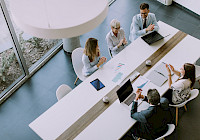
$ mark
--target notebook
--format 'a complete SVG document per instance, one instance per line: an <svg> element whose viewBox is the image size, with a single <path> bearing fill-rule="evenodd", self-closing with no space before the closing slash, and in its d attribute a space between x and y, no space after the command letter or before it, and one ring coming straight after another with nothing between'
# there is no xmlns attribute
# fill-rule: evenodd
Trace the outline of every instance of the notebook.
<svg viewBox="0 0 200 140"><path fill-rule="evenodd" d="M155 69L151 71L149 75L147 77L150 81L156 85L161 87L168 79L168 73L164 62L163 62L159 64ZM172 74L173 76L173 73Z"/></svg>
<svg viewBox="0 0 200 140"><path fill-rule="evenodd" d="M133 93L133 89L130 79L125 83L125 84L120 87L121 88L117 90L117 95L119 99L120 103L124 103L129 106L135 98L136 94L135 96L135 93Z"/></svg>
<svg viewBox="0 0 200 140"><path fill-rule="evenodd" d="M141 37L146 43L150 45L153 44L153 43L158 41L159 40L163 39L164 37L157 32L155 31L153 32L152 32L148 34Z"/></svg>

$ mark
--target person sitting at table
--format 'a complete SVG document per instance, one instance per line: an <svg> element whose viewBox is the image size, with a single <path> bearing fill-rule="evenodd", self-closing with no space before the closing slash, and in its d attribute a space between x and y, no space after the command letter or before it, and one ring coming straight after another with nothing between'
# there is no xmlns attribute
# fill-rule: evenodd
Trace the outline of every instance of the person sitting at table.
<svg viewBox="0 0 200 140"><path fill-rule="evenodd" d="M100 57L100 52L98 44L98 40L94 38L89 38L86 42L83 55L82 57L82 61L84 66L83 67L82 72L84 76L88 76L95 72L105 61L106 63L106 57Z"/></svg>
<svg viewBox="0 0 200 140"><path fill-rule="evenodd" d="M149 89L147 93L147 98L145 95L145 97L141 94L142 90L140 89L139 88L136 92L136 96L133 102L132 108L131 111L131 117L136 120L139 121L131 128L130 132L131 132L133 137L136 138L138 137L144 139L155 139L161 136L167 132L168 130L168 125L172 120L172 115L169 108L169 103L168 99L162 97L161 99L160 96L159 92L155 89ZM140 112L137 112L138 103L138 99L143 99L143 101L146 101L150 104L149 108Z"/></svg>
<svg viewBox="0 0 200 140"><path fill-rule="evenodd" d="M110 22L111 29L110 32L106 35L106 39L108 47L111 53L112 57L116 55L125 48L125 44L126 46L128 42L126 40L124 31L121 27L120 29L120 22L118 20L114 19Z"/></svg>
<svg viewBox="0 0 200 140"><path fill-rule="evenodd" d="M140 6L140 14L138 14L133 17L132 22L130 27L130 31L129 40L132 42L138 38L138 37L143 35L147 33L149 31L158 31L159 27L157 23L157 21L155 16L156 15L152 13L148 13L150 12L149 7L149 5L145 3L142 3Z"/></svg>
<svg viewBox="0 0 200 140"><path fill-rule="evenodd" d="M175 70L173 66L169 64L170 65L166 64L166 68L168 72L168 81L169 87L170 89L166 92L164 96L168 98L169 102L172 104L179 104L183 102L189 98L190 96L190 91L193 86L195 82L195 67L194 65L189 63L185 63L180 69L180 71ZM171 71L175 74L180 77L177 82L172 83L171 75Z"/></svg>

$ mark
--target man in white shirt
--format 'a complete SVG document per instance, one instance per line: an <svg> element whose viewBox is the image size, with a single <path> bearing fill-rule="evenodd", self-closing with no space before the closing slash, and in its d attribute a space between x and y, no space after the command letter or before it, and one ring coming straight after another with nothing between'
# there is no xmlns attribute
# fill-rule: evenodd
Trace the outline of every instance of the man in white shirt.
<svg viewBox="0 0 200 140"><path fill-rule="evenodd" d="M145 3L142 3L140 6L140 14L138 14L133 17L130 29L130 33L129 40L132 42L138 38L138 37L143 35L147 33L149 31L158 31L159 27L156 20L155 14L151 13L148 12L150 12L149 7L149 5Z"/></svg>
<svg viewBox="0 0 200 140"><path fill-rule="evenodd" d="M118 20L114 19L110 22L111 29L110 32L106 35L106 39L109 51L111 51L108 53L111 53L111 57L115 56L116 55L126 47L124 46L128 44L127 43L125 36L124 30L121 28L120 27L120 22Z"/></svg>

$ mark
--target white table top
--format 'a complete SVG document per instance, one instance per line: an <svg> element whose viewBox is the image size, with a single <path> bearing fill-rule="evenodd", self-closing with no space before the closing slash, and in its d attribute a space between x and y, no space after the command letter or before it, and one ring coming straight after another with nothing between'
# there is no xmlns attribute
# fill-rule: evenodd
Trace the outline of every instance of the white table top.
<svg viewBox="0 0 200 140"><path fill-rule="evenodd" d="M121 138L129 129L136 121L130 117L130 110L132 105L128 106L119 103L119 100L117 100L106 110L96 119L85 129L74 139L79 140L94 140L92 139L98 140L107 139L111 140L115 140ZM200 40L197 39L189 35L188 35L169 52L146 73L145 73L144 77L146 76L162 62L164 62L172 64L175 68L175 69L179 69L185 62L194 63L199 57L199 52L197 51L199 48ZM163 95L165 91L169 88L167 81L163 86L159 87L150 82L143 88L143 95L146 95L148 89L152 88L156 88L159 92L161 96ZM147 108L146 104L147 103L143 102L139 106L139 110L143 110L143 109ZM173 81L179 77L176 76L172 76Z"/></svg>
<svg viewBox="0 0 200 140"><path fill-rule="evenodd" d="M172 0L179 4L190 10L199 15L200 15L200 7L199 9L200 1L198 0L188 0L190 1L186 0Z"/></svg>
<svg viewBox="0 0 200 140"><path fill-rule="evenodd" d="M78 0L16 0L10 1L11 7L11 11L13 18L15 22L23 31L28 33L34 36L44 38L49 38L56 39L73 37L81 35L93 29L99 25L103 21L107 15L108 9L108 0L86 0L82 1Z"/></svg>
<svg viewBox="0 0 200 140"><path fill-rule="evenodd" d="M58 137L73 124L91 108L107 94L113 90L117 85L119 83L114 83L112 80L119 71L121 71L125 77L129 75L134 70L144 61L156 51L175 34L178 30L162 22L157 22L161 28L158 33L165 35L166 33L170 33L170 36L167 37L150 46L143 41L139 38L127 47L121 52L116 56L109 61L101 68L89 77L78 86L70 92L67 96L63 97L60 101L55 104L35 120L28 125L43 139L55 139ZM95 90L89 82L97 78L99 78L101 82L106 86L99 91ZM121 69L116 71L116 68L119 62L125 64ZM167 29L165 28L167 25Z"/></svg>

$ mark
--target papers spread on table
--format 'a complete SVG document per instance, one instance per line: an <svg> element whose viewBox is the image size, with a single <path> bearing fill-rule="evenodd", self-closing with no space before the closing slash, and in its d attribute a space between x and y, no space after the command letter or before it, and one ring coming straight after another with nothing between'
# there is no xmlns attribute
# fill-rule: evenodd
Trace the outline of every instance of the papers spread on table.
<svg viewBox="0 0 200 140"><path fill-rule="evenodd" d="M117 63L114 68L113 71L115 74L112 80L114 82L118 84L120 84L127 76L125 69L125 64L123 63Z"/></svg>
<svg viewBox="0 0 200 140"><path fill-rule="evenodd" d="M137 90L138 88L142 89L143 88L150 82L150 80L142 76L139 76L136 81L132 84L134 90Z"/></svg>
<svg viewBox="0 0 200 140"><path fill-rule="evenodd" d="M159 64L155 69L151 71L147 77L151 82L158 86L162 86L168 79L168 73L164 62L163 62Z"/></svg>

